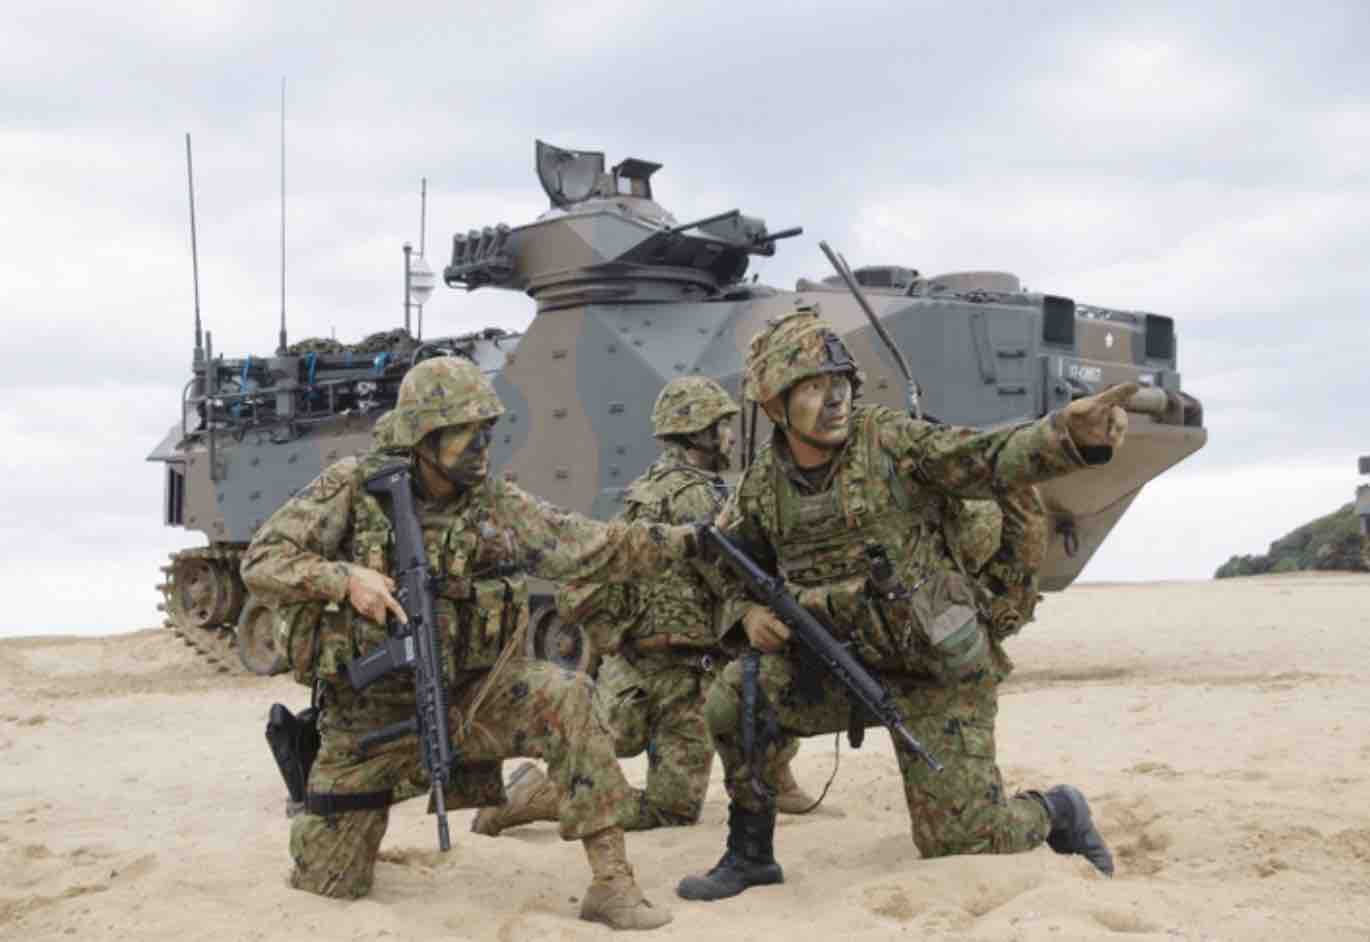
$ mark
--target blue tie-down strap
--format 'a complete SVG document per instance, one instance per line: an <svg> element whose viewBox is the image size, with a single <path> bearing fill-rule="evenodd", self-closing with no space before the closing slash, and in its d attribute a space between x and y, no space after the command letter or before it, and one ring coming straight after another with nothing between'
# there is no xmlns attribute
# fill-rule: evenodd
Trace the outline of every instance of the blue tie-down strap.
<svg viewBox="0 0 1370 942"><path fill-rule="evenodd" d="M311 352L307 353L305 358L306 374L307 396L312 401L317 399L320 391L314 388L317 366L318 357L317 352Z"/></svg>
<svg viewBox="0 0 1370 942"><path fill-rule="evenodd" d="M390 356L389 352L382 352L377 355L373 361L374 372L378 375L382 376L389 361Z"/></svg>
<svg viewBox="0 0 1370 942"><path fill-rule="evenodd" d="M244 393L249 391L250 371L252 360L251 354L244 359L240 372L239 381L239 392ZM238 418L241 415L245 402L244 400L238 399L231 408L231 414Z"/></svg>

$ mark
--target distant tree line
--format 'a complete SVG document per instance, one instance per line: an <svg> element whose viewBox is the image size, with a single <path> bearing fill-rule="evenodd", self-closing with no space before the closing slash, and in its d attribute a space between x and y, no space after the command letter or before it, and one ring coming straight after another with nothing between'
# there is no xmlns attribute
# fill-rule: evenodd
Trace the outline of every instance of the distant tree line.
<svg viewBox="0 0 1370 942"><path fill-rule="evenodd" d="M1219 578L1313 570L1368 571L1358 519L1350 502L1332 513L1301 526L1271 544L1266 554L1233 556L1216 570L1215 578Z"/></svg>

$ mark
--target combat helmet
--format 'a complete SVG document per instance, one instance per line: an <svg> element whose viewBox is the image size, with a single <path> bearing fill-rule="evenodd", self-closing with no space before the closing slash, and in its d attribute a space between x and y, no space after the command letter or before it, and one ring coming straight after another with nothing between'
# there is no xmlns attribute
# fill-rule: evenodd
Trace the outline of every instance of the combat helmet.
<svg viewBox="0 0 1370 942"><path fill-rule="evenodd" d="M770 322L751 339L745 369L744 394L748 400L763 404L803 380L826 373L850 373L855 396L866 378L834 329L819 316L817 305L799 307L794 311Z"/></svg>
<svg viewBox="0 0 1370 942"><path fill-rule="evenodd" d="M687 376L673 379L663 387L655 402L652 414L653 435L659 438L671 435L687 435L707 429L721 418L738 414L739 408L732 398L720 384L711 378L700 376Z"/></svg>
<svg viewBox="0 0 1370 942"><path fill-rule="evenodd" d="M383 447L412 449L429 433L445 427L483 421L503 415L504 408L490 383L475 363L461 356L441 356L424 360L405 375L399 388L396 405L383 430L384 441L377 440Z"/></svg>

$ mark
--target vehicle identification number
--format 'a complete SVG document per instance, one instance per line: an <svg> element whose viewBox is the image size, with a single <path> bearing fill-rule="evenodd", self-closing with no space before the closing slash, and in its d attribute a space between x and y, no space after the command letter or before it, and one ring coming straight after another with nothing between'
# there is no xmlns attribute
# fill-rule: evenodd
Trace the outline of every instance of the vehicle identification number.
<svg viewBox="0 0 1370 942"><path fill-rule="evenodd" d="M1101 367L1070 361L1065 361L1063 365L1065 377L1087 383L1097 383L1101 381L1103 375Z"/></svg>

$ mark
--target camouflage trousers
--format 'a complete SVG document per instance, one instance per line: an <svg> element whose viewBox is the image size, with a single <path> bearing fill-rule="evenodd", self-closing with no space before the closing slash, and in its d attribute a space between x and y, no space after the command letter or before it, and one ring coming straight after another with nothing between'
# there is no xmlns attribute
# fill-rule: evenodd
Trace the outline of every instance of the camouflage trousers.
<svg viewBox="0 0 1370 942"><path fill-rule="evenodd" d="M485 674L478 675L452 690L451 724L461 760L449 793L452 808L502 803L498 760L513 757L542 758L558 787L560 834L566 840L581 839L626 822L635 812L635 803L615 758L612 737L594 703L592 683L587 677L541 661L515 659L509 662L493 685L465 737L458 738L457 728ZM321 747L309 778L310 793L354 794L394 789L393 801L425 793L429 788L413 736L402 738L361 755L358 744L364 734L413 714L413 697L354 692L344 685L327 686L320 725ZM370 891L379 847L388 825L389 808L322 816L303 813L292 820L290 850L295 865L290 878L293 887L332 897L359 898Z"/></svg>
<svg viewBox="0 0 1370 942"><path fill-rule="evenodd" d="M1025 797L1007 798L995 759L994 727L997 713L997 681L991 678L943 688L900 675L878 674L878 678L894 696L914 736L946 767L938 774L902 747L896 747L914 842L924 857L985 853L1011 853L1029 850L1044 841L1050 827L1047 813L1038 801ZM799 680L801 665L785 653L760 656L758 727L767 711L778 726L778 735L758 758L762 782L774 792L780 759L797 737L847 730L852 701L844 687L829 675ZM733 801L750 812L764 811L766 805L751 786L750 773L741 747L742 661L731 663L710 691L705 710Z"/></svg>
<svg viewBox="0 0 1370 942"><path fill-rule="evenodd" d="M645 790L633 790L638 803L635 818L624 825L628 831L696 824L702 811L713 763L714 745L705 715L706 695L726 661L702 662L702 656L665 652L636 655L631 660L621 655L607 657L599 667L596 698L614 732L617 755L625 759L647 752L648 768ZM779 756L778 764L788 763L799 749L797 740Z"/></svg>

